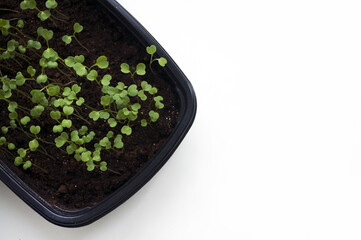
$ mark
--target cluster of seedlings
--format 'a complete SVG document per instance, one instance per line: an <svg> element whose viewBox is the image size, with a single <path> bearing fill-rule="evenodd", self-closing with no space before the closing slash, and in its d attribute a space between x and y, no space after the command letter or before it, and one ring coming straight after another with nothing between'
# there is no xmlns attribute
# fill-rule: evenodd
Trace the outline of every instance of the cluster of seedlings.
<svg viewBox="0 0 361 240"><path fill-rule="evenodd" d="M33 152L46 155L49 159L53 158L47 152L43 145L50 145L72 156L77 161L84 163L88 171L96 169L118 173L108 167L102 156L104 151L119 151L124 147L123 138L131 135L135 124L146 127L157 121L159 117L159 110L164 107L162 96L158 95L158 89L145 81L135 81L135 75L144 76L148 67L152 72L152 63L157 62L163 68L168 61L164 58L154 58L157 48L153 45L145 49L151 57L147 67L143 62L131 67L126 63L121 63L120 70L123 74L128 74L134 83L127 86L123 82L114 80L110 74L101 74L99 69L107 70L109 63L106 56L101 56L93 60L93 65L87 67L84 63L85 59L84 55L74 56L63 56L52 47L52 42L56 40L53 31L39 26L33 38L22 31L27 25L23 19L0 19L0 28L2 36L7 40L0 43L0 101L6 102L9 121L1 121L0 126L0 151L12 157L16 166L22 166L25 170L33 166L46 171L33 163L27 156ZM33 11L41 21L49 20L55 23L59 21L69 21L68 17L56 10L58 3L54 0L46 0L44 10L39 9L36 0L25 0L20 3L21 10ZM92 82L94 88L100 88L102 93L97 106L90 106L81 95L82 88L78 80L82 78ZM79 40L76 35L83 31L83 26L76 22L73 26L73 32L63 36L60 40L66 45L79 44L86 52L90 52ZM42 127L36 124L44 118L50 116L52 123L52 132L56 137L50 141L41 136ZM106 131L101 137L91 130L95 122L100 120L104 121L115 131ZM7 134L14 134L14 130L23 132L26 141L26 145L18 146L8 140ZM55 71L70 80L66 83L60 82L51 73ZM20 66L24 71L14 72L12 68L14 64ZM17 96L27 99L27 105L21 105ZM84 116L82 108L90 109L89 113ZM17 11L9 9L0 9L0 11ZM73 121L82 122L81 127ZM9 74L4 76L1 70L5 71ZM65 73L63 69L67 69L70 73ZM39 61L34 62L34 55ZM140 112L145 113L140 116Z"/></svg>

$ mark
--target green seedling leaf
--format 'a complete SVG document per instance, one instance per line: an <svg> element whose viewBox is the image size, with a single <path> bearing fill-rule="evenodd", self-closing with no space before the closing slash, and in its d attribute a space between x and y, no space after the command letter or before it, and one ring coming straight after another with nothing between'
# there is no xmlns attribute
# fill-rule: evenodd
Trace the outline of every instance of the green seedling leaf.
<svg viewBox="0 0 361 240"><path fill-rule="evenodd" d="M146 71L145 72L146 66L144 63L139 63L138 65L137 63L136 69L136 73L139 75L145 75Z"/></svg>
<svg viewBox="0 0 361 240"><path fill-rule="evenodd" d="M52 60L56 60L58 58L58 54L57 53L54 49L50 48L48 48L43 52L43 56L45 59Z"/></svg>
<svg viewBox="0 0 361 240"><path fill-rule="evenodd" d="M31 108L30 115L33 117L40 117L44 110L44 107L42 105L39 105L35 106L32 110Z"/></svg>
<svg viewBox="0 0 361 240"><path fill-rule="evenodd" d="M30 161L26 161L23 165L23 169L26 170L32 166L32 162Z"/></svg>
<svg viewBox="0 0 361 240"><path fill-rule="evenodd" d="M25 0L20 3L20 7L22 10L31 9L31 10L36 8L36 1L34 0Z"/></svg>
<svg viewBox="0 0 361 240"><path fill-rule="evenodd" d="M60 87L56 85L49 85L47 88L47 94L50 96L55 96L59 94L60 92Z"/></svg>
<svg viewBox="0 0 361 240"><path fill-rule="evenodd" d="M99 119L100 113L97 111L92 111L91 113L90 111L89 117L95 121L97 121Z"/></svg>
<svg viewBox="0 0 361 240"><path fill-rule="evenodd" d="M88 129L88 127L86 126L82 126L79 130L79 134L81 135L85 135L87 133Z"/></svg>
<svg viewBox="0 0 361 240"><path fill-rule="evenodd" d="M12 143L8 143L8 148L9 150L13 150L17 147Z"/></svg>
<svg viewBox="0 0 361 240"><path fill-rule="evenodd" d="M29 116L24 116L24 117L20 119L21 124L25 126L26 125L31 121L29 120L31 120Z"/></svg>
<svg viewBox="0 0 361 240"><path fill-rule="evenodd" d="M147 100L147 96L144 94L144 90L140 90L139 92L138 90L138 97L143 101Z"/></svg>
<svg viewBox="0 0 361 240"><path fill-rule="evenodd" d="M167 61L164 57L160 57L162 58L157 59L160 66L164 67L167 63Z"/></svg>
<svg viewBox="0 0 361 240"><path fill-rule="evenodd" d="M62 41L67 45L71 43L72 41L72 37L67 35L65 35L62 37Z"/></svg>
<svg viewBox="0 0 361 240"><path fill-rule="evenodd" d="M107 171L107 163L103 161L104 162L100 162L99 167L100 170L103 171Z"/></svg>
<svg viewBox="0 0 361 240"><path fill-rule="evenodd" d="M17 25L15 25L19 28L24 28L24 21L22 20L18 20Z"/></svg>
<svg viewBox="0 0 361 240"><path fill-rule="evenodd" d="M86 68L83 64L79 63L75 63L73 67L73 68L76 72L77 75L82 76L87 75L88 72L87 72Z"/></svg>
<svg viewBox="0 0 361 240"><path fill-rule="evenodd" d="M156 112L152 110L149 112L149 115L151 119L152 122L156 122L157 121L159 117L159 113Z"/></svg>
<svg viewBox="0 0 361 240"><path fill-rule="evenodd" d="M17 87L18 86L20 86L24 85L26 80L25 79L25 78L21 72L18 72L15 78L16 82Z"/></svg>
<svg viewBox="0 0 361 240"><path fill-rule="evenodd" d="M0 146L4 145L6 142L6 138L4 137L0 137Z"/></svg>
<svg viewBox="0 0 361 240"><path fill-rule="evenodd" d="M72 85L72 86L71 90L76 94L80 92L81 91L81 87L77 84L76 84Z"/></svg>
<svg viewBox="0 0 361 240"><path fill-rule="evenodd" d="M32 78L36 73L36 71L31 65L27 67L27 72Z"/></svg>
<svg viewBox="0 0 361 240"><path fill-rule="evenodd" d="M79 33L83 31L83 26L78 23L75 23L73 27L74 31L74 33Z"/></svg>
<svg viewBox="0 0 361 240"><path fill-rule="evenodd" d="M109 139L113 138L114 134L114 132L112 131L108 131L107 135L105 136L108 137Z"/></svg>
<svg viewBox="0 0 361 240"><path fill-rule="evenodd" d="M101 145L99 146L106 147L110 144L109 138L108 137L105 137L101 140L100 140L99 144Z"/></svg>
<svg viewBox="0 0 361 240"><path fill-rule="evenodd" d="M152 87L149 91L150 94L153 95L157 93L158 91L158 89L154 87Z"/></svg>
<svg viewBox="0 0 361 240"><path fill-rule="evenodd" d="M118 134L114 140L114 147L119 149L123 148L124 144L122 141L122 135Z"/></svg>
<svg viewBox="0 0 361 240"><path fill-rule="evenodd" d="M68 56L70 57L68 57L64 60L66 65L66 66L71 67L73 67L74 66L76 62L74 58L75 57Z"/></svg>
<svg viewBox="0 0 361 240"><path fill-rule="evenodd" d="M83 97L81 97L76 101L76 105L78 106L81 106L85 101Z"/></svg>
<svg viewBox="0 0 361 240"><path fill-rule="evenodd" d="M1 130L3 134L7 134L9 129L7 128L9 127L3 126L2 125ZM1 145L1 144L0 143L0 145Z"/></svg>
<svg viewBox="0 0 361 240"><path fill-rule="evenodd" d="M14 129L17 128L17 125L15 120L10 120L10 127Z"/></svg>
<svg viewBox="0 0 361 240"><path fill-rule="evenodd" d="M77 130L73 130L75 131L72 131L70 136L71 140L71 141L75 142L79 140L79 134Z"/></svg>
<svg viewBox="0 0 361 240"><path fill-rule="evenodd" d="M58 5L56 1L57 0L47 0L45 4L48 9L55 9Z"/></svg>
<svg viewBox="0 0 361 240"><path fill-rule="evenodd" d="M26 53L26 48L24 46L20 45L18 47L18 51L23 54Z"/></svg>
<svg viewBox="0 0 361 240"><path fill-rule="evenodd" d="M160 102L155 102L155 107L158 109L163 109L164 108L164 104Z"/></svg>
<svg viewBox="0 0 361 240"><path fill-rule="evenodd" d="M113 128L116 127L117 123L117 121L113 118L109 118L108 121L109 126Z"/></svg>
<svg viewBox="0 0 361 240"><path fill-rule="evenodd" d="M113 102L113 98L111 96L107 95L103 96L101 98L101 104L104 106L108 106Z"/></svg>
<svg viewBox="0 0 361 240"><path fill-rule="evenodd" d="M63 126L61 125L54 125L53 128L53 132L56 133L61 133L63 130Z"/></svg>
<svg viewBox="0 0 361 240"><path fill-rule="evenodd" d="M37 31L39 36L41 36L47 41L51 40L53 37L53 31L51 30L46 29L41 27L39 27Z"/></svg>
<svg viewBox="0 0 361 240"><path fill-rule="evenodd" d="M17 112L14 111L14 112L9 113L9 119L14 120L15 120L19 117L18 116Z"/></svg>
<svg viewBox="0 0 361 240"><path fill-rule="evenodd" d="M148 124L147 120L143 119L141 121L141 125L142 127L146 127Z"/></svg>
<svg viewBox="0 0 361 240"><path fill-rule="evenodd" d="M58 67L58 63L55 61L48 61L47 66L49 68L57 68Z"/></svg>
<svg viewBox="0 0 361 240"><path fill-rule="evenodd" d="M43 83L47 82L48 77L46 76L48 75L42 74L38 76L36 80L36 82L40 84Z"/></svg>
<svg viewBox="0 0 361 240"><path fill-rule="evenodd" d="M142 106L138 103L136 103L131 106L132 110L136 111L137 112L141 107Z"/></svg>
<svg viewBox="0 0 361 240"><path fill-rule="evenodd" d="M23 149L24 148L20 148L17 150L17 154L18 153L20 158L24 158L26 156L27 150Z"/></svg>
<svg viewBox="0 0 361 240"><path fill-rule="evenodd" d="M153 87L149 84L147 83L149 82L143 81L142 80L141 85L141 86L144 91L148 91Z"/></svg>
<svg viewBox="0 0 361 240"><path fill-rule="evenodd" d="M146 50L148 54L153 55L156 51L157 49L155 45L150 45L152 46L146 47Z"/></svg>
<svg viewBox="0 0 361 240"><path fill-rule="evenodd" d="M60 148L61 147L67 142L68 138L68 134L64 132L62 132L61 135L56 138L55 139L56 147Z"/></svg>
<svg viewBox="0 0 361 240"><path fill-rule="evenodd" d="M72 90L68 87L65 87L63 91L63 94L62 95L66 97L70 95Z"/></svg>
<svg viewBox="0 0 361 240"><path fill-rule="evenodd" d="M108 86L109 85L112 78L111 75L107 74L105 75L104 76L101 81L101 84L104 86Z"/></svg>
<svg viewBox="0 0 361 240"><path fill-rule="evenodd" d="M131 135L132 131L132 128L126 125L122 127L121 130L122 133L128 135L128 136Z"/></svg>
<svg viewBox="0 0 361 240"><path fill-rule="evenodd" d="M19 166L23 163L23 159L22 158L18 156L18 157L15 158L14 162L15 166Z"/></svg>
<svg viewBox="0 0 361 240"><path fill-rule="evenodd" d="M36 48L34 49L39 50L41 47L41 43L37 41L29 40L28 39L27 47L31 49L32 48Z"/></svg>
<svg viewBox="0 0 361 240"><path fill-rule="evenodd" d="M37 15L39 19L40 17L41 21L44 21L48 19L51 15L50 11L49 10L46 10L38 12L38 15Z"/></svg>
<svg viewBox="0 0 361 240"><path fill-rule="evenodd" d="M64 106L63 109L64 114L68 116L72 114L74 112L74 108L70 106Z"/></svg>
<svg viewBox="0 0 361 240"><path fill-rule="evenodd" d="M104 69L108 67L109 65L109 64L106 57L104 56L100 56L98 59L97 57L96 64L99 68Z"/></svg>
<svg viewBox="0 0 361 240"><path fill-rule="evenodd" d="M36 126L32 125L30 128L30 132L35 135L38 135L36 134L40 133L41 127L40 126Z"/></svg>
<svg viewBox="0 0 361 240"><path fill-rule="evenodd" d="M85 57L82 55L78 55L80 56L75 56L74 58L75 62L79 63L83 63L85 61Z"/></svg>
<svg viewBox="0 0 361 240"><path fill-rule="evenodd" d="M98 75L98 72L97 71L93 69L94 70L92 70L87 74L87 78L89 81L93 81L97 79Z"/></svg>
<svg viewBox="0 0 361 240"><path fill-rule="evenodd" d="M71 128L72 124L72 121L68 119L63 119L61 124L63 128L64 127L67 128Z"/></svg>
<svg viewBox="0 0 361 240"><path fill-rule="evenodd" d="M136 97L138 93L137 86L138 85L133 84L129 86L128 91L128 95L134 97L135 95Z"/></svg>
<svg viewBox="0 0 361 240"><path fill-rule="evenodd" d="M8 108L9 112L15 112L15 111L18 106L19 105L15 102L9 102Z"/></svg>
<svg viewBox="0 0 361 240"><path fill-rule="evenodd" d="M76 144L72 143L73 144L68 145L66 148L67 153L70 155L74 153L77 149L78 148Z"/></svg>
<svg viewBox="0 0 361 240"><path fill-rule="evenodd" d="M92 156L93 161L100 161L101 160L100 151L97 151L97 150L93 152L93 158Z"/></svg>
<svg viewBox="0 0 361 240"><path fill-rule="evenodd" d="M33 139L33 140L28 143L30 144L28 144L31 151L35 151L39 146L39 144L37 140L35 139Z"/></svg>
<svg viewBox="0 0 361 240"><path fill-rule="evenodd" d="M121 72L126 73L124 74L130 73L130 69L128 64L127 63L123 63L119 66L121 67Z"/></svg>
<svg viewBox="0 0 361 240"><path fill-rule="evenodd" d="M110 116L111 115L107 112L103 111L99 113L99 118L104 119L108 119Z"/></svg>

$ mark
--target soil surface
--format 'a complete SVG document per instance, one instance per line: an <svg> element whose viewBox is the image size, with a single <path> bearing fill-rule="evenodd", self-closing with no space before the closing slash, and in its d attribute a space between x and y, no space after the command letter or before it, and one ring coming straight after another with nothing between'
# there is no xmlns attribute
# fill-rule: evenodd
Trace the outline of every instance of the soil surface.
<svg viewBox="0 0 361 240"><path fill-rule="evenodd" d="M106 161L110 169L120 173L120 175L108 171L104 172L97 169L91 172L87 171L85 164L74 159L73 155L68 155L63 146L61 151L52 144L40 143L48 155L38 152L29 152L24 160L31 160L37 167L33 166L25 171L21 168L14 165L14 158L17 154L16 150L10 151L0 148L1 159L31 188L50 204L66 209L79 209L96 204L125 183L148 163L166 141L176 124L178 115L179 100L169 77L156 61L153 65L153 72L147 68L147 74L143 76L135 75L135 80L138 85L144 80L159 90L158 94L164 98L165 107L159 111L160 117L158 121L145 128L140 126L139 119L150 117L146 114L150 109L154 109L154 103L150 97L141 105L150 106L148 110L140 114L133 127L133 133L129 136L123 136L124 149L115 151L102 151L102 160ZM53 16L59 19L65 19L61 13L69 18L65 22L55 19L42 22L37 16L37 10L28 10L22 11L19 6L20 1L8 0L0 0L0 18L7 19L12 19L11 23L16 25L17 19L24 19L25 27L19 32L11 30L12 35L5 37L0 35L0 48L6 48L6 42L11 39L15 39L21 43L28 40L23 34L33 39L37 39L36 29L40 26L54 31L54 37L49 42L50 46L56 50L63 59L68 56L85 55L84 65L92 66L100 55L108 57L109 65L108 69L97 69L100 76L107 74L112 75L111 85L116 86L119 81L124 82L128 86L134 83L129 74L125 74L120 71L120 64L125 62L134 67L139 62L149 63L150 57L146 52L145 48L121 23L109 16L106 10L95 0L68 0L58 1L57 12L53 12ZM103 94L100 87L94 82L90 82L84 77L77 77L67 68L60 65L60 69L69 76L71 80L80 85L82 89L78 95L84 98L87 105L101 110L100 98ZM25 130L31 125L39 125L42 129L38 136L42 140L53 143L55 138L59 135L52 132L55 121L49 117L50 110L46 109L40 118L31 120ZM22 59L0 61L1 75L15 78L17 72L22 72L24 76L28 76L26 69L29 64ZM120 133L120 127L110 128L106 121L100 120L94 122L87 116L91 110L85 107L77 108L80 115L91 121L93 125L89 126L89 131L94 131L97 137L102 139L110 129L116 134ZM18 129L10 129L7 134L0 133L0 137L4 136L18 148L28 148L28 143L31 139ZM76 21L85 27L77 36L80 42L90 50L89 54L75 40L68 47L61 41L62 35L71 35L73 31L73 25ZM55 69L46 69L46 73L51 81L56 81L60 84L66 84L70 82L67 76ZM9 126L8 105L5 101L0 101L0 126ZM36 106L19 92L14 92L11 100L15 101L20 105L29 109ZM29 50L25 55L30 57L29 61L39 74L40 70L38 55ZM39 85L33 81L18 88L25 92L30 92L31 88L39 89ZM70 117L74 126L79 129L82 125L87 125L83 121L74 117ZM46 9L44 0L37 0L37 7L42 10ZM44 47L36 53L41 54L45 49L45 40L38 38ZM26 111L18 111L19 119L26 115ZM16 12L4 10L13 8Z"/></svg>

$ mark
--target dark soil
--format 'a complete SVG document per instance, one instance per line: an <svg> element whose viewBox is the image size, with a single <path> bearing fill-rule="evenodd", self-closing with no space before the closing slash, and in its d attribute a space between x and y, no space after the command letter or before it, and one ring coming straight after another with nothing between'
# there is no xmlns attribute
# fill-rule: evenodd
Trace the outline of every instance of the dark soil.
<svg viewBox="0 0 361 240"><path fill-rule="evenodd" d="M33 167L25 171L20 167L16 167L13 163L16 151L9 151L12 155L0 148L0 153L5 163L31 188L44 199L51 204L66 209L78 209L95 205L124 184L148 163L165 142L176 124L178 114L179 100L169 77L161 67L154 63L154 72L148 70L146 75L141 77L136 75L135 79L138 84L144 80L159 89L158 95L163 96L165 107L159 111L160 117L158 121L145 128L141 127L138 120L134 126L132 135L123 137L124 147L122 151L102 151L102 160L107 162L109 168L120 173L120 175L108 171L103 172L98 169L88 172L84 163L76 161L73 157L59 150L53 145L40 143L53 159L41 153L29 151L25 160L29 160L41 168ZM108 15L107 11L95 0L68 0L58 1L59 5L57 10L69 17L66 23L57 20L41 22L36 16L37 10L30 10L22 11L19 7L20 1L8 0L0 0L0 8L13 9L20 13L0 10L0 18L9 19L22 18L25 22L25 28L21 31L36 40L36 29L40 26L54 31L54 37L49 43L64 59L68 56L85 55L84 65L91 66L99 56L103 55L107 57L110 64L108 68L103 70L97 69L100 75L109 74L113 76L111 85L115 86L118 81L122 81L128 86L133 83L129 75L121 73L120 64L125 62L134 67L139 62L149 63L149 57L143 45L120 23ZM80 94L88 105L98 109L103 109L100 104L101 90L95 82L90 82L84 77L74 77L68 69L61 67L63 71L70 75L72 80L83 87ZM32 120L31 125L40 125L42 130L38 137L49 142L54 142L54 138L59 135L52 132L52 128L55 123L49 116L50 111L46 110L39 119ZM12 69L12 71L0 65L1 74L13 78L19 70L27 77L26 69L28 64L20 59L19 64L12 60L0 63ZM77 35L79 40L90 50L89 54L73 40L72 45L66 46L61 40L62 35L73 34L73 25L76 21L84 26L84 31ZM19 130L10 129L6 136L7 140L14 143L17 148L26 148L30 139ZM120 132L120 127L110 128L104 120L99 120L88 128L95 131L97 137L103 138L110 129L116 134ZM5 101L0 101L0 126L9 126L8 105ZM47 76L62 84L68 83L69 79L59 71L46 69ZM7 37L0 36L0 48L6 48L6 42L12 38L20 42L25 39L20 33L12 31L15 35ZM12 97L17 103L30 109L35 105L20 94L14 93ZM40 73L39 58L30 51L25 54L31 58L31 65ZM28 86L19 87L24 91L29 93L30 88L40 88L34 81ZM85 123L73 117L73 123L78 129ZM85 108L78 109L82 116L87 116L90 110ZM45 9L43 0L37 0L38 8ZM144 106L154 106L148 99ZM18 110L19 119L26 114ZM62 18L60 14L54 13L55 17ZM148 118L146 114L137 118ZM45 42L40 40L44 46Z"/></svg>

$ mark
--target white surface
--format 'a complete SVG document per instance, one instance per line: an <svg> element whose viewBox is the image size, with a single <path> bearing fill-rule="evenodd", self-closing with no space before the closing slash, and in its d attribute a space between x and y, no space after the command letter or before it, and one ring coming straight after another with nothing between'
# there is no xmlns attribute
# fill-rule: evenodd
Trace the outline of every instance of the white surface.
<svg viewBox="0 0 361 240"><path fill-rule="evenodd" d="M107 216L87 227L76 229L64 229L46 222L0 183L0 239L43 240L90 240L107 239L146 240L253 239L301 240L308 239L361 239L361 209L361 24L360 1L338 0L268 1L264 0L242 1L187 0L179 1L153 0L119 0L155 37L175 60L194 85L198 99L198 114L193 127L175 154L159 173L135 196Z"/></svg>

